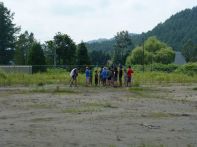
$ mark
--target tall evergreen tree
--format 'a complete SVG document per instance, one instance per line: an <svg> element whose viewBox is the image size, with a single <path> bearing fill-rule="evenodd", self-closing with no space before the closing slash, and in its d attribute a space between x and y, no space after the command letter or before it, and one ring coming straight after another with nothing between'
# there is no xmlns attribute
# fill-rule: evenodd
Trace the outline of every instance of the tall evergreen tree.
<svg viewBox="0 0 197 147"><path fill-rule="evenodd" d="M84 42L82 42L78 45L77 56L77 64L80 65L86 65L90 64L90 60L88 54L87 48Z"/></svg>
<svg viewBox="0 0 197 147"><path fill-rule="evenodd" d="M9 62L9 61L13 59L14 49L14 44L16 40L16 35L20 29L13 23L13 19L14 13L7 9L1 1L0 3L0 64L8 64Z"/></svg>

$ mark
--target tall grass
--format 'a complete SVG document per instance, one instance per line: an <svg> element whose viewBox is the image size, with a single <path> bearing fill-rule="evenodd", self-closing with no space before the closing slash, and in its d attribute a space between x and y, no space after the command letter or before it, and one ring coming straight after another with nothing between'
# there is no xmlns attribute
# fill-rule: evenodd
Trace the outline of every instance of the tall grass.
<svg viewBox="0 0 197 147"><path fill-rule="evenodd" d="M51 69L44 73L29 74L17 73L6 73L2 71L0 71L0 86L19 85L30 85L35 84L39 85L50 84L69 84L70 78L69 72L65 70L59 69ZM150 72L152 71L141 72L135 71L133 78L134 85L148 84L165 83L197 83L197 74L191 75L193 76L180 72L174 72L170 73L162 72ZM85 77L84 73L79 73L78 80L78 84L81 85L85 85Z"/></svg>
<svg viewBox="0 0 197 147"><path fill-rule="evenodd" d="M157 72L138 72L134 74L133 78L134 84L138 83L143 84L152 84L150 83L154 84L169 83L197 83L197 74L196 74L192 76L188 75L189 74L180 73L172 72L174 73Z"/></svg>

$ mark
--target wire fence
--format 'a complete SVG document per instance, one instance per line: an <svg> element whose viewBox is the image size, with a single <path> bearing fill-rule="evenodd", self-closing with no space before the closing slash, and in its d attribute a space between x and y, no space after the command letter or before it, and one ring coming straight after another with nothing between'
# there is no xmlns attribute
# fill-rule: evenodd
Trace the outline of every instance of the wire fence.
<svg viewBox="0 0 197 147"><path fill-rule="evenodd" d="M9 66L0 66L0 70L11 73L26 73L30 74L40 72L46 72L46 71L55 69L64 70L70 72L73 68L77 68L79 72L84 72L87 66L88 67L91 69L100 69L103 67L112 68L116 67L119 68L120 66L124 69L126 69L129 67L125 65L113 65L109 66L101 65L11 65ZM183 66L184 65L171 64L167 65L161 64L152 64L148 65L131 65L131 67L134 71L141 72L150 72L159 71L169 73L176 71L177 69L181 69ZM197 73L197 66L192 66L188 65L185 69L186 70L191 70Z"/></svg>

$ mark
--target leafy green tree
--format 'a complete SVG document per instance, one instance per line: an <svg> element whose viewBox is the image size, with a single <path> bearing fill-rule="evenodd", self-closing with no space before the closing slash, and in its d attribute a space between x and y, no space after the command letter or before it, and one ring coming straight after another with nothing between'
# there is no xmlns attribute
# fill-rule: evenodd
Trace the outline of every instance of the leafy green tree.
<svg viewBox="0 0 197 147"><path fill-rule="evenodd" d="M193 45L195 44L190 40L192 39L189 40L185 43L183 48L182 51L183 55L186 59L187 62L196 62L197 60L197 45Z"/></svg>
<svg viewBox="0 0 197 147"><path fill-rule="evenodd" d="M88 54L87 48L84 42L82 42L78 45L77 54L77 65L86 65L90 64L90 60Z"/></svg>
<svg viewBox="0 0 197 147"><path fill-rule="evenodd" d="M143 55L143 48L138 46L138 48L137 46L134 50L133 48L132 54L128 56L126 61L126 65L136 64L140 64L142 65L144 61L144 64L148 64L152 62L152 57L153 57L151 53L145 50L144 53L144 58Z"/></svg>
<svg viewBox="0 0 197 147"><path fill-rule="evenodd" d="M115 37L115 44L114 49L113 62L117 64L119 63L124 64L127 56L129 53L129 52L133 45L131 39L130 35L129 35L128 31L120 31L122 32L118 32Z"/></svg>
<svg viewBox="0 0 197 147"><path fill-rule="evenodd" d="M153 52L153 53L160 50L162 48L166 48L167 46L167 45L159 40L154 36L151 36L153 37L149 37L145 42L144 45L145 49L149 52Z"/></svg>
<svg viewBox="0 0 197 147"><path fill-rule="evenodd" d="M1 1L0 3L0 64L7 64L13 59L14 49L14 44L16 40L16 36L20 29L21 28L17 27L16 26L13 22L14 13L7 9Z"/></svg>
<svg viewBox="0 0 197 147"><path fill-rule="evenodd" d="M173 62L174 62L175 57L175 53L172 48L167 46L168 45L164 43L159 41L156 37L150 37L145 41L144 50L143 52L143 47L141 46L136 47L127 58L126 63L127 65L136 64L149 64L156 63L169 64Z"/></svg>
<svg viewBox="0 0 197 147"><path fill-rule="evenodd" d="M30 51L30 49L32 45L36 40L35 41L34 34L32 33L28 33L28 31L25 31L24 33L19 36L16 42L15 46L16 48L14 58L15 60L15 64L20 65L27 65L29 53Z"/></svg>
<svg viewBox="0 0 197 147"><path fill-rule="evenodd" d="M57 63L60 65L72 65L76 63L76 46L72 39L67 35L65 34L57 33L55 37L54 35L54 46L56 51L57 59Z"/></svg>
<svg viewBox="0 0 197 147"><path fill-rule="evenodd" d="M174 62L175 56L175 52L171 49L173 48L161 48L157 53L155 57L155 61L156 63L169 64L173 62Z"/></svg>
<svg viewBox="0 0 197 147"><path fill-rule="evenodd" d="M29 55L28 62L29 65L33 65L33 72L42 72L46 70L45 64L46 65L44 53L42 47L40 43L35 42L32 46L31 46Z"/></svg>

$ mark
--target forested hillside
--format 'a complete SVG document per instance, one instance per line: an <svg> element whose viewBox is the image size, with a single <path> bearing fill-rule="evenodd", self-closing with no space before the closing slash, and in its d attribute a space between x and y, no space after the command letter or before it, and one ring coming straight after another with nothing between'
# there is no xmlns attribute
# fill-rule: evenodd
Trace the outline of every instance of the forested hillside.
<svg viewBox="0 0 197 147"><path fill-rule="evenodd" d="M153 30L146 33L145 36L156 36L161 40L165 42L171 46L176 50L181 50L186 42L189 40L190 40L195 44L197 44L197 7L192 8L194 9L187 9L176 14L172 16L167 20L163 23L158 24Z"/></svg>
<svg viewBox="0 0 197 147"><path fill-rule="evenodd" d="M151 36L155 36L160 40L164 42L173 47L174 50L181 51L185 43L190 40L195 44L197 44L197 7L193 7L195 8L184 10L174 15L173 15L163 23L159 23L154 29L147 32L146 33L137 35L138 34L132 34L131 36L133 43L135 46L142 43L142 38L146 39ZM111 40L106 40L102 42L100 41L101 42L88 43L88 49L91 50L102 50L109 51L113 49L114 41L113 39L109 39Z"/></svg>
<svg viewBox="0 0 197 147"><path fill-rule="evenodd" d="M107 41L107 39L102 41L100 40L96 41L98 40L91 41L86 43L86 45L89 51L102 51L109 52L113 50L113 47L115 43L115 40L113 39L108 39Z"/></svg>

